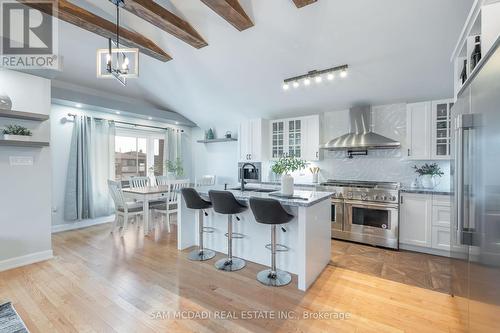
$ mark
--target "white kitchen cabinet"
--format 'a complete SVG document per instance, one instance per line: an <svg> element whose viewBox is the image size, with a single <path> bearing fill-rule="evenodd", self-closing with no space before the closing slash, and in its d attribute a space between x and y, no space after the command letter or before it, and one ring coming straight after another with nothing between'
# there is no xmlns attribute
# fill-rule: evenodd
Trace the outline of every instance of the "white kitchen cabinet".
<svg viewBox="0 0 500 333"><path fill-rule="evenodd" d="M320 152L319 148L320 144L320 118L318 114L317 115L305 117L303 122L304 132L302 144L302 152L303 150L302 158L308 161L316 161L320 160Z"/></svg>
<svg viewBox="0 0 500 333"><path fill-rule="evenodd" d="M432 102L431 131L432 129L431 146L431 159L435 160L442 159L451 159L451 109L454 103L450 98L445 100L435 101Z"/></svg>
<svg viewBox="0 0 500 333"><path fill-rule="evenodd" d="M275 120L270 121L270 145L271 159L277 159L284 156L293 156L304 159L308 161L315 161L320 159L319 144L320 146L320 132L319 115Z"/></svg>
<svg viewBox="0 0 500 333"><path fill-rule="evenodd" d="M432 196L419 194L404 193L401 195L400 218L399 243L422 247L432 247L432 238L431 222L432 216Z"/></svg>
<svg viewBox="0 0 500 333"><path fill-rule="evenodd" d="M263 146L267 140L267 125L265 120L261 119L255 119L243 122L240 124L239 133L239 159L241 163L246 161L253 162L259 162L266 159L265 152Z"/></svg>
<svg viewBox="0 0 500 333"><path fill-rule="evenodd" d="M400 226L400 247L404 249L446 256L449 255L450 245L451 197L443 195L401 193Z"/></svg>
<svg viewBox="0 0 500 333"><path fill-rule="evenodd" d="M431 116L432 102L423 102L421 103L407 104L407 153L408 159L415 160L431 160Z"/></svg>

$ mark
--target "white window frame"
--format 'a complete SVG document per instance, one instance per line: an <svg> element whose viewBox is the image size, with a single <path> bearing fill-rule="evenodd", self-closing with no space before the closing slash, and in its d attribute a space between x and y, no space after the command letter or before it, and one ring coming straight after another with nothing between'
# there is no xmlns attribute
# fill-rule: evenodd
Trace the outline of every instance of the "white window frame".
<svg viewBox="0 0 500 333"><path fill-rule="evenodd" d="M146 175L149 176L149 170L151 166L154 166L154 140L157 139L167 140L165 134L161 132L138 129L126 128L118 128L118 126L115 130L115 136L125 137L144 138L146 139ZM166 175L165 167L163 170L163 175Z"/></svg>

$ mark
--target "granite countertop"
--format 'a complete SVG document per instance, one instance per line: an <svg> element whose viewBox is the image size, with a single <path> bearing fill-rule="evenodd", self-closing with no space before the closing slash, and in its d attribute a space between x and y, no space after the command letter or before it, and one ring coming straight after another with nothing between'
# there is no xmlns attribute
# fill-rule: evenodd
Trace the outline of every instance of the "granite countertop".
<svg viewBox="0 0 500 333"><path fill-rule="evenodd" d="M293 196L298 198L287 198L272 196L271 193L247 191L242 192L242 191L234 189L239 187L239 185L227 186L227 190L232 193L236 199L246 201L251 197L264 198L270 198L279 201L282 205L291 206L310 207L322 201L331 199L332 194L331 192L316 191L314 190L296 189ZM201 186L195 188L200 195L207 196L210 190L224 190L224 185L216 185L214 186ZM270 185L258 184L252 183L254 184L247 184L246 189L272 189L276 191L275 193L279 192L279 187Z"/></svg>
<svg viewBox="0 0 500 333"><path fill-rule="evenodd" d="M450 188L440 187L439 186L433 189L426 188L422 188L406 186L402 186L400 190L402 192L407 193L424 194L445 195L452 195L453 193Z"/></svg>

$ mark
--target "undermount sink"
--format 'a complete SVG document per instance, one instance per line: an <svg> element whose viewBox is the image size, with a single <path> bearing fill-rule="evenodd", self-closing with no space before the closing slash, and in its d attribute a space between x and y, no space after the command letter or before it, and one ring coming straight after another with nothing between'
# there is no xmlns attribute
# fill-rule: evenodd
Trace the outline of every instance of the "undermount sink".
<svg viewBox="0 0 500 333"><path fill-rule="evenodd" d="M272 189L256 188L254 188L248 187L244 189L244 192L251 192L268 193L274 192L278 191L276 189ZM239 187L235 188L231 188L230 190L241 190L241 188Z"/></svg>

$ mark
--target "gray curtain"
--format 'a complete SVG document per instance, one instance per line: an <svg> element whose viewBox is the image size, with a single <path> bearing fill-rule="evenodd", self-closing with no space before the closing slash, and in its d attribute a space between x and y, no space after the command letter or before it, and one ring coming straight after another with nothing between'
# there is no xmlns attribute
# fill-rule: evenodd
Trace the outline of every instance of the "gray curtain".
<svg viewBox="0 0 500 333"><path fill-rule="evenodd" d="M176 162L178 158L183 164L182 149L181 142L182 140L181 135L181 131L176 129L167 129L165 136L164 154L166 161Z"/></svg>
<svg viewBox="0 0 500 333"><path fill-rule="evenodd" d="M107 179L114 178L114 123L104 120L97 120L91 117L83 116L75 116L70 152L66 184L64 215L65 220L70 221L89 219L111 215L114 211L107 188Z"/></svg>

